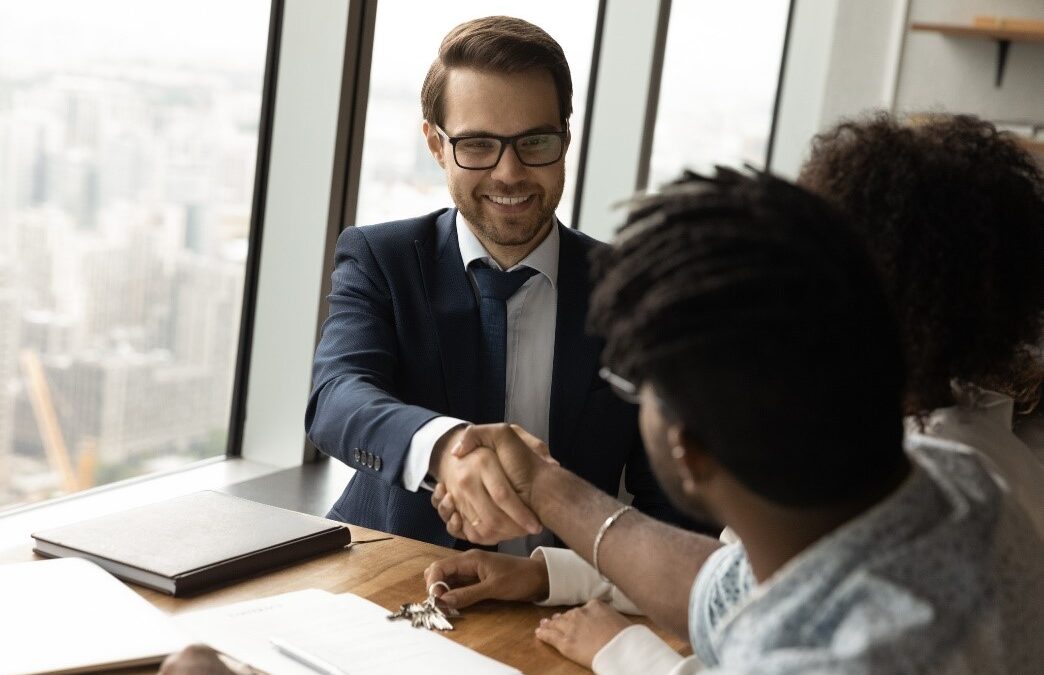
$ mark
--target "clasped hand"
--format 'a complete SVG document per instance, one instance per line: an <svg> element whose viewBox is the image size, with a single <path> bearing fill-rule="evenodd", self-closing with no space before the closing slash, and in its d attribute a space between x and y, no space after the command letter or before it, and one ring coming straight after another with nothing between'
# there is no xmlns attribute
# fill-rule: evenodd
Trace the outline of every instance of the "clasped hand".
<svg viewBox="0 0 1044 675"><path fill-rule="evenodd" d="M471 426L458 430L451 439L452 447L444 450L438 460L439 483L432 495L432 502L451 535L482 545L493 545L505 540L540 532L542 528L540 521L529 506L533 481L537 472L549 464L558 464L551 457L547 445L517 425L496 424Z"/></svg>

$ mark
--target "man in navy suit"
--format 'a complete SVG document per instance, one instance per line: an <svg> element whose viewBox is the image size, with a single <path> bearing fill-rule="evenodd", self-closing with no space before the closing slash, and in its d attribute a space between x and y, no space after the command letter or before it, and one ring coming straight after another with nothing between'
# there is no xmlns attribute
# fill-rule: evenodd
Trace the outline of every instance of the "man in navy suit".
<svg viewBox="0 0 1044 675"><path fill-rule="evenodd" d="M559 223L554 215L564 187L564 154L569 142L572 84L562 48L540 28L516 18L490 17L461 24L446 37L422 87L423 131L430 152L445 172L455 207L397 222L346 229L338 240L329 314L314 360L313 388L306 415L307 434L318 449L358 470L329 514L331 518L447 546L468 546L447 533L425 490L440 481L453 490L471 542L494 543L509 533L516 538L500 548L520 555L551 538L515 493L492 450L458 457L451 452L467 424L507 420L548 441L555 461L615 496L623 470L636 507L658 518L678 522L681 518L658 489L641 447L635 407L616 399L597 373L602 342L584 332L589 292L588 254L602 244Z"/></svg>

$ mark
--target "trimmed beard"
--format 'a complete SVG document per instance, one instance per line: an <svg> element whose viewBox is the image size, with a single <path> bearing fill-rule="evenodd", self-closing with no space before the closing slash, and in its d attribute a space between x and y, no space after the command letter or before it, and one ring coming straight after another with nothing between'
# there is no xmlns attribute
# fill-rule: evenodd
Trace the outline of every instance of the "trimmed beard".
<svg viewBox="0 0 1044 675"><path fill-rule="evenodd" d="M536 193L533 197L541 200L534 222L523 223L524 216L494 217L493 223L484 216L482 204L484 197L462 193L450 184L451 197L466 221L476 229L482 238L502 247L520 246L530 243L539 234L544 231L544 226L553 219L564 190L564 163L560 163L561 170L551 192Z"/></svg>

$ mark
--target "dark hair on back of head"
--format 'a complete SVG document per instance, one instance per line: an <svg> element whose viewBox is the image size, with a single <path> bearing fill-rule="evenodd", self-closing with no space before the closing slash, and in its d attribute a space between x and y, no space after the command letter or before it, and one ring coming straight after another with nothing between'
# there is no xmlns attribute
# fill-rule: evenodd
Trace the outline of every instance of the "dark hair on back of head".
<svg viewBox="0 0 1044 675"><path fill-rule="evenodd" d="M686 432L752 491L779 503L796 506L822 505L846 500L877 488L893 474L902 455L899 397L904 378L895 327L870 261L838 214L822 200L789 183L762 173L750 177L720 167L713 179L689 173L657 194L638 199L612 247L595 259L596 286L589 316L589 328L607 339L603 359L617 373L636 382L650 383L665 404L665 414L682 424Z"/></svg>
<svg viewBox="0 0 1044 675"><path fill-rule="evenodd" d="M560 119L564 129L572 113L572 84L570 70L562 48L551 36L538 26L521 19L505 16L489 16L462 23L451 30L442 41L438 55L430 67L422 86L421 95L422 112L425 120L440 126L444 125L445 108L444 93L449 72L453 68L471 68L495 73L512 74L535 70L546 70L551 76L556 86Z"/></svg>
<svg viewBox="0 0 1044 675"><path fill-rule="evenodd" d="M1009 135L998 132L992 124L972 116L931 115L923 124L908 126L883 113L861 120L845 122L814 139L811 155L797 182L828 199L848 214L875 261L896 314L908 366L906 413L922 415L954 403L951 379L1011 394L1024 409L1031 409L1038 399L1043 371L1034 356L1044 325L1044 180L1037 164Z"/></svg>

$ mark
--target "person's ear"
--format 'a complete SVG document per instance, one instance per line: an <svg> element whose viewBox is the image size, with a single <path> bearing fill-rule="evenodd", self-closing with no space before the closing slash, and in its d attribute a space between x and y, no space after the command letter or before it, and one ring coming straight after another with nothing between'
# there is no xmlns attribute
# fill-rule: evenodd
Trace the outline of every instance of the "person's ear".
<svg viewBox="0 0 1044 675"><path fill-rule="evenodd" d="M426 120L422 123L422 132L425 137L427 146L432 155L436 161L443 170L446 168L445 161L443 140L436 129L435 125Z"/></svg>
<svg viewBox="0 0 1044 675"><path fill-rule="evenodd" d="M668 428L667 435L671 457L683 491L688 496L696 496L703 491L706 484L713 476L716 470L716 465L713 459L705 452L700 444L690 435L686 433L680 424L673 424Z"/></svg>

